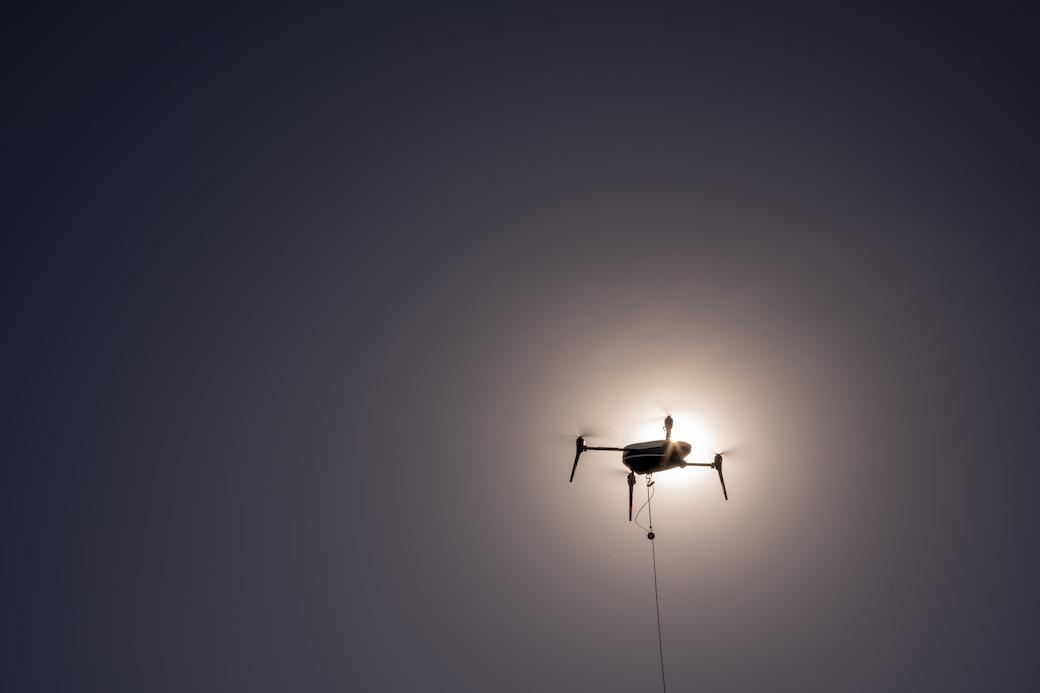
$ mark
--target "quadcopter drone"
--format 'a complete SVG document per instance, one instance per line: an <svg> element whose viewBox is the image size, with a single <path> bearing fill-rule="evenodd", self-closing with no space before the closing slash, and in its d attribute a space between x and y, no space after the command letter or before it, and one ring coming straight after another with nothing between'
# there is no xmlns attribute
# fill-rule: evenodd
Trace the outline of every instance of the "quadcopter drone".
<svg viewBox="0 0 1040 693"><path fill-rule="evenodd" d="M570 478L572 483L581 453L589 450L622 452L622 462L630 470L627 476L629 495L629 520L632 521L633 499L633 491L636 481L636 474L646 474L648 486L652 484L650 477L653 473L676 468L684 468L690 466L713 468L717 471L725 501L728 499L722 468L723 462L723 455L717 452L712 463L693 463L685 460L692 450L691 444L683 441L671 441L671 432L673 421L671 415L664 419L665 440L650 441L630 444L623 448L590 446L585 444L585 439L579 435L576 440L576 452Z"/></svg>

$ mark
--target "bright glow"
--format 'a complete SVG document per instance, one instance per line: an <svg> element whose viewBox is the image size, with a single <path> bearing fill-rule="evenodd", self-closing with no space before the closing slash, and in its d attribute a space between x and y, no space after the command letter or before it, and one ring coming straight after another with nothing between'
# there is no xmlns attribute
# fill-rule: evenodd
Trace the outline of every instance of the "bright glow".
<svg viewBox="0 0 1040 693"><path fill-rule="evenodd" d="M692 445L692 451L686 459L690 462L711 462L713 455L716 450L716 442L712 434L712 430L706 418L698 412L680 412L671 414L673 419L672 439L688 442ZM634 438L629 442L638 442L665 439L664 424L664 414L658 420L644 420L634 428Z"/></svg>

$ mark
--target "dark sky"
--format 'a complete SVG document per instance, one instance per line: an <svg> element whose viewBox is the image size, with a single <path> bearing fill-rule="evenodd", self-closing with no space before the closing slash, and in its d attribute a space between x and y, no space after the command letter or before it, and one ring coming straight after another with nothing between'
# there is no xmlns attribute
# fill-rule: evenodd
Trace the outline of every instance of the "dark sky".
<svg viewBox="0 0 1040 693"><path fill-rule="evenodd" d="M1036 686L1040 566L1037 550L1040 154L1036 16L1009 10L837 4L825 8L636 3L459 6L357 2L350 9L106 11L85 7L6 16L4 306L4 653L4 690L193 691L653 691L659 675L648 540L626 520L626 486L617 456L588 453L567 485L576 432L603 446L658 436L658 418L669 410L700 460L715 447L739 445L727 466L728 504L709 469L660 473L654 507L665 663L673 690L880 691L1024 690Z"/></svg>

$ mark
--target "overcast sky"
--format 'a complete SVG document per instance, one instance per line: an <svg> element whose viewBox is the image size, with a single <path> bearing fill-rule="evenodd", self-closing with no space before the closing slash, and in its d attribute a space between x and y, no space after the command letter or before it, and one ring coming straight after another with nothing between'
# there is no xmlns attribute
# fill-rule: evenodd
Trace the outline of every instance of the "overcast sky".
<svg viewBox="0 0 1040 693"><path fill-rule="evenodd" d="M646 691L660 683L649 542L628 519L620 456L588 452L568 485L576 433L604 446L655 438L668 411L699 462L728 446L726 503L710 469L658 474L654 509L665 667L673 690L882 691L1024 690L1037 685L1037 546L1038 160L1037 19L1029 14L854 7L758 9L645 3L459 8L381 4L326 12L179 11L110 14L86 7L6 19L7 219L2 251L5 313L4 540L4 688L12 690L197 691Z"/></svg>

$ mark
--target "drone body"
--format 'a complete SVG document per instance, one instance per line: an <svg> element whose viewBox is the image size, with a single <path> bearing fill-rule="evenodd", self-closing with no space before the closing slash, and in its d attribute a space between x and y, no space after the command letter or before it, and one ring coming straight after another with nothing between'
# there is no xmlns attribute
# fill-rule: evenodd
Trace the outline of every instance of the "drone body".
<svg viewBox="0 0 1040 693"><path fill-rule="evenodd" d="M633 492L636 474L647 475L650 484L649 478L653 473L676 468L684 468L689 466L710 467L717 471L725 499L728 500L722 469L723 458L721 454L716 453L712 463L688 463L685 458L690 454L692 447L688 442L671 440L672 416L667 416L664 423L666 440L650 441L630 444L623 448L587 446L583 437L579 435L576 441L576 452L570 478L572 483L580 456L584 451L617 451L622 453L622 462L629 470L627 481L629 489L629 520L632 520Z"/></svg>
<svg viewBox="0 0 1040 693"><path fill-rule="evenodd" d="M648 474L686 466L685 457L690 454L692 448L691 444L682 441L659 440L629 444L622 449L622 463L636 474Z"/></svg>

